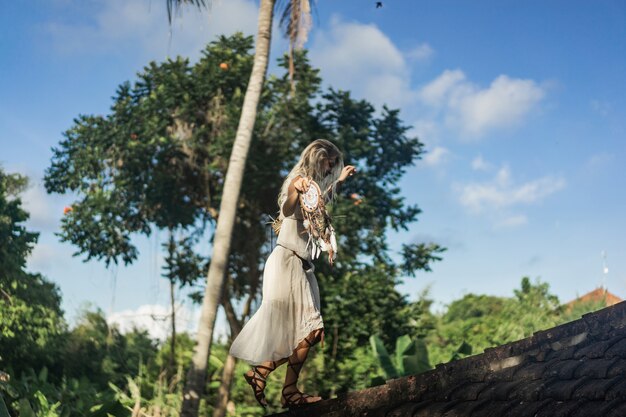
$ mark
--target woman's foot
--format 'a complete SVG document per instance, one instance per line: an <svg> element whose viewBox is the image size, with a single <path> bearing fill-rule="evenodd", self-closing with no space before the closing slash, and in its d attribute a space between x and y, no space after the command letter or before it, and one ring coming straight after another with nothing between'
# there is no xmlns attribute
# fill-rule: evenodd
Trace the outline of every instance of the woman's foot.
<svg viewBox="0 0 626 417"><path fill-rule="evenodd" d="M291 408L298 407L314 403L322 400L322 398L318 396L312 396L301 392L296 388L296 382L287 386L283 387L282 394L281 403L284 408Z"/></svg>
<svg viewBox="0 0 626 417"><path fill-rule="evenodd" d="M266 408L268 404L265 398L264 391L266 384L266 377L257 371L257 367L253 367L252 369L244 374L243 375L247 383L252 387L256 401L263 407Z"/></svg>
<svg viewBox="0 0 626 417"><path fill-rule="evenodd" d="M307 358L309 349L323 338L323 329L318 329L313 331L298 344L293 353L288 359L288 365L285 379L285 383L282 390L281 404L286 408L298 407L320 401L322 398L302 393L298 390L297 385L299 374L302 367Z"/></svg>
<svg viewBox="0 0 626 417"><path fill-rule="evenodd" d="M265 408L268 404L265 398L264 391L268 375L278 367L287 361L287 359L282 359L278 361L268 361L254 367L243 375L247 383L252 387L255 398L260 405Z"/></svg>

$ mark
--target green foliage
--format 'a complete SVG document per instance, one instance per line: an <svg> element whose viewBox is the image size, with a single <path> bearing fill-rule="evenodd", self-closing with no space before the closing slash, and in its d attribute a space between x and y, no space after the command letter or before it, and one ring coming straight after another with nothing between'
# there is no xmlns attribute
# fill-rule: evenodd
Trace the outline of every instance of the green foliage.
<svg viewBox="0 0 626 417"><path fill-rule="evenodd" d="M61 239L77 246L77 254L106 262L132 262L139 255L130 238L134 233L149 235L156 228L163 228L180 237L164 246L168 254L164 276L183 285L193 283L208 261L193 251L195 239L205 236L205 225L212 224L218 214L224 176L252 63L252 38L236 35L210 43L199 62L192 64L182 58L147 65L134 82L120 85L108 116L79 116L56 149L45 178L48 192L75 192L78 198L62 221ZM340 257L333 269L319 262L318 274L326 326L342 330L329 335L329 345L336 346L318 378L325 381L324 392L349 389L335 384L337 371L359 345L365 345L372 333L380 333L387 344L411 330L404 314L409 303L395 288L402 276L414 276L418 270L428 271L444 249L435 244L417 242L403 247L404 264L396 265L387 245L385 230L407 229L420 212L419 207L406 204L396 183L423 152L423 143L408 135L409 127L401 121L399 111L383 107L379 113L369 102L352 98L348 92L333 90L322 92L319 71L310 66L305 51L295 54L295 94L292 89L286 56L278 60L284 74L268 79L261 98L239 204L228 271L228 293L235 301L257 297L263 264L271 248L267 219L277 212L276 198L286 172L292 167L303 148L316 138L327 137L342 149L346 162L357 166L360 173L344 185L331 209L340 243ZM359 194L359 204L355 204L354 194Z"/></svg>
<svg viewBox="0 0 626 417"><path fill-rule="evenodd" d="M0 243L0 264L2 268L0 275L0 280L4 283L8 282L9 278L21 272L25 265L26 260L38 238L38 234L26 230L23 224L30 216L21 208L22 204L18 194L26 188L28 182L27 178L17 174L6 174L0 167Z"/></svg>
<svg viewBox="0 0 626 417"><path fill-rule="evenodd" d="M57 287L38 274L27 273L24 269L27 258L37 240L38 234L27 230L23 223L30 217L21 207L19 192L23 190L27 183L26 178L15 174L6 174L0 168L0 368L14 375L19 375L28 368L40 368L46 366L53 367L61 336L65 329L65 325L60 307L60 295Z"/></svg>
<svg viewBox="0 0 626 417"><path fill-rule="evenodd" d="M415 276L415 271L421 270L430 272L431 270L430 264L433 262L442 260L442 258L436 254L442 253L446 251L446 249L435 243L416 243L408 245L402 245L402 254L404 261L401 266L404 273L411 276Z"/></svg>
<svg viewBox="0 0 626 417"><path fill-rule="evenodd" d="M139 254L131 239L133 233L150 235L154 227L161 229L184 229L210 219L219 205L223 175L232 143L232 138L252 63L252 38L236 35L230 38L222 37L208 46L199 62L192 67L186 59L179 58L161 63L152 62L139 74L136 83L122 83L115 96L111 114L104 116L79 116L54 152L51 166L46 170L45 185L49 192L75 192L79 197L62 221L61 239L75 245L87 260L94 258L106 263L122 261L127 264L134 261ZM230 64L227 72L220 70L219 65L222 61Z"/></svg>
<svg viewBox="0 0 626 417"><path fill-rule="evenodd" d="M556 296L550 293L548 284L537 280L533 283L529 278L525 277L521 280L520 288L515 290L513 298L468 294L450 304L445 312L437 320L436 330L430 331L426 339L433 363L439 363L457 359L467 354L469 346L475 352L482 352L485 348L496 346L524 338L539 330L552 327L567 320Z"/></svg>
<svg viewBox="0 0 626 417"><path fill-rule="evenodd" d="M109 383L120 384L125 383L125 374L136 375L139 371L141 364L154 362L156 357L156 344L148 335L146 331L134 330L122 335L117 328L109 326L102 311L98 310L84 310L79 316L77 323L68 335L63 358L65 375L71 378L80 378L85 375L89 375L89 380L97 386L105 390Z"/></svg>
<svg viewBox="0 0 626 417"><path fill-rule="evenodd" d="M581 318L585 314L599 310L607 306L605 298L601 300L577 301L570 304L561 307L563 321L566 322L572 321Z"/></svg>
<svg viewBox="0 0 626 417"><path fill-rule="evenodd" d="M451 357L450 360L451 361L457 360L469 355L471 355L473 350L472 346L467 343L468 342L463 341L459 347L453 352Z"/></svg>
<svg viewBox="0 0 626 417"><path fill-rule="evenodd" d="M406 230L417 218L421 209L405 202L397 182L423 152L423 144L410 134L398 111L384 107L378 112L368 101L354 99L348 91L322 90L319 71L311 67L304 51L295 54L295 94L288 74L286 57L278 60L284 74L268 78L262 95L237 215L228 272L228 293L236 305L257 301L263 262L273 246L267 219L277 211L276 197L284 177L306 145L320 136L332 140L342 149L346 162L357 166L359 172L339 190L331 209L340 244L339 258L333 268L322 261L317 266L326 331L325 348L313 350L303 372L302 387L306 392L327 396L368 387L382 370L386 378L421 372L435 363L458 359L482 349L522 338L537 330L553 326L591 306L563 310L546 283L524 279L512 298L470 294L451 303L444 312L434 313L427 289L412 303L395 288L402 280L431 270L432 263L440 260L445 248L431 242L413 242L392 253L385 235L388 230ZM107 263L132 263L139 255L132 239L137 234L149 235L160 228L169 232L163 276L177 285L194 285L205 272L209 259L195 250L200 239L209 241L218 211L225 173L252 64L252 38L236 35L209 44L200 60L193 64L183 58L148 64L134 81L119 86L109 115L79 115L55 150L44 181L49 192L71 192L78 197L62 220L61 239L76 246L77 255ZM137 329L124 335L108 324L101 310L85 310L70 331L63 320L58 289L39 275L24 273L25 260L38 236L22 226L29 215L22 210L18 196L27 180L0 172L0 327L0 366L15 375L10 383L0 385L0 390L12 412L27 406L40 416L128 416L135 410L151 415L178 416L184 378L195 342L186 334L176 334L173 363L170 340L159 344ZM211 414L229 345L218 343L213 347L202 415ZM263 415L241 375L248 366L238 362L231 394L236 416ZM272 374L266 392L273 411L279 411L277 403L286 367Z"/></svg>
<svg viewBox="0 0 626 417"><path fill-rule="evenodd" d="M410 335L404 335L396 339L395 353L393 356L389 354L382 341L377 335L370 336L370 342L372 353L378 360L378 362L384 374L385 380L378 379L373 382L377 383L381 383L387 380L409 375L421 373L431 368L428 357L428 350L423 340L419 339L411 340Z"/></svg>

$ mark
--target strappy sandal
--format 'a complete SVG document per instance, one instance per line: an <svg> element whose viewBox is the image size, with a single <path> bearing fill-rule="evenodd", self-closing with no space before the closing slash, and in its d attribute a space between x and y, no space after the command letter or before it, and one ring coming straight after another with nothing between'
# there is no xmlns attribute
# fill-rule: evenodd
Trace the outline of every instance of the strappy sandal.
<svg viewBox="0 0 626 417"><path fill-rule="evenodd" d="M285 388L296 385L297 381L294 382L283 387L282 394L282 399L281 401L283 408L287 408L289 409L301 407L306 405L313 404L322 400L312 401L307 401L308 398L315 398L308 394L303 393L297 390L289 393L285 393Z"/></svg>
<svg viewBox="0 0 626 417"><path fill-rule="evenodd" d="M295 408L321 401L321 399L316 401L307 401L308 398L315 398L309 394L305 394L296 389L295 391L285 393L285 389L292 386L297 386L297 378L295 381L283 386L281 403L284 408ZM308 345L295 349L297 350L306 348L310 348L316 344L319 338L323 339L323 329L311 340L304 338L303 341ZM304 362L293 362L289 361L287 366L295 369L298 364L301 368ZM297 373L299 375L299 367Z"/></svg>
<svg viewBox="0 0 626 417"><path fill-rule="evenodd" d="M254 394L255 398L260 405L264 408L266 408L268 404L265 400L265 396L264 392L266 384L266 378L258 370L259 368L267 370L268 374L276 369L276 362L272 362L273 369L262 365L253 366L252 369L253 374L251 376L246 373L242 374L247 383L252 387Z"/></svg>

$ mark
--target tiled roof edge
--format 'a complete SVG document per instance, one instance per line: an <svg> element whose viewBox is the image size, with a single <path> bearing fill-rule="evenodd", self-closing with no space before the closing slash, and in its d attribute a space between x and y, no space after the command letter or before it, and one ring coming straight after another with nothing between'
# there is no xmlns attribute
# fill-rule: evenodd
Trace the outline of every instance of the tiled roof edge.
<svg viewBox="0 0 626 417"><path fill-rule="evenodd" d="M334 416L360 416L365 414L373 416L384 415L382 411L397 403L411 401L420 401L426 393L445 392L460 380L470 380L475 376L477 380L483 380L486 374L517 365L528 356L534 356L547 349L560 350L577 344L589 337L604 334L609 334L612 330L626 327L626 301L614 305L592 313L585 314L579 319L545 330L536 332L529 337L503 345L486 349L483 353L447 363L439 364L433 369L420 374L403 377L387 381L385 385L365 389L340 395L336 398L324 401L296 410L291 410L278 415L298 417L315 415Z"/></svg>
<svg viewBox="0 0 626 417"><path fill-rule="evenodd" d="M614 329L626 327L626 300L612 306L584 315L579 319L544 330L536 332L529 337L502 345L485 349L483 353L446 363L438 364L434 369L416 376L426 378L431 378L431 374L447 377L451 377L460 372L467 376L475 368L496 370L493 365L500 365L500 369L515 365L515 358L524 355L535 355L541 350L549 347L556 351L578 343L589 335L593 336L603 333L607 333Z"/></svg>

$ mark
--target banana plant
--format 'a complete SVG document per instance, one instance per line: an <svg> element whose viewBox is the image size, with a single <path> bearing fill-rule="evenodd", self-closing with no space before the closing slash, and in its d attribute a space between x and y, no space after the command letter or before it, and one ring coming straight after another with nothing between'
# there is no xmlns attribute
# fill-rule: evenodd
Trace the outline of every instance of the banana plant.
<svg viewBox="0 0 626 417"><path fill-rule="evenodd" d="M378 361L380 367L384 373L384 377L378 376L372 378L371 383L372 386L384 384L386 380L421 373L432 368L429 360L427 347L422 339L416 339L412 340L408 335L404 335L396 339L395 352L393 356L389 354L382 341L377 335L370 336L370 342L373 355ZM449 361L457 360L472 354L472 346L464 341L453 352Z"/></svg>
<svg viewBox="0 0 626 417"><path fill-rule="evenodd" d="M370 340L371 348L374 356L378 359L379 364L384 374L384 380L381 376L373 379L373 384L377 385L386 380L393 379L404 376L420 373L432 368L429 361L427 348L423 340L419 339L412 340L408 335L403 335L396 339L395 352L393 357L389 354L382 341L377 335L371 335Z"/></svg>
<svg viewBox="0 0 626 417"><path fill-rule="evenodd" d="M472 346L465 341L463 341L459 347L454 351L451 357L450 361L452 361L460 359L464 357L472 354Z"/></svg>

